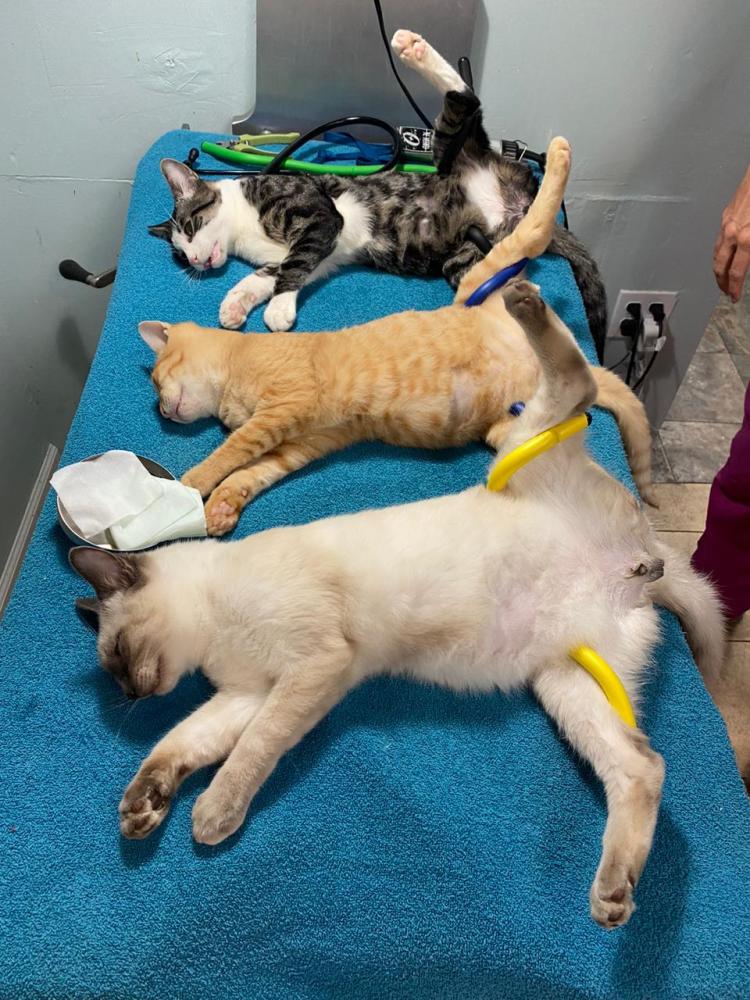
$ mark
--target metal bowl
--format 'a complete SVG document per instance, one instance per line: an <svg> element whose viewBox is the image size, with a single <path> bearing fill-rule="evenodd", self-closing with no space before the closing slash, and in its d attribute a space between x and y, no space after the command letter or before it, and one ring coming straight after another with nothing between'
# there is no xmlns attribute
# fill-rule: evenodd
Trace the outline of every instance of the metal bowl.
<svg viewBox="0 0 750 1000"><path fill-rule="evenodd" d="M77 527L58 497L57 502L57 511L59 523L66 535L74 544L97 548L103 550L123 552L130 551L139 551L149 546L143 546L136 549L114 549L110 544L96 544L78 533ZM149 473L156 477L174 481L175 476L165 468L153 460L140 455L136 456ZM89 457L83 461L95 461L102 456L100 454Z"/></svg>

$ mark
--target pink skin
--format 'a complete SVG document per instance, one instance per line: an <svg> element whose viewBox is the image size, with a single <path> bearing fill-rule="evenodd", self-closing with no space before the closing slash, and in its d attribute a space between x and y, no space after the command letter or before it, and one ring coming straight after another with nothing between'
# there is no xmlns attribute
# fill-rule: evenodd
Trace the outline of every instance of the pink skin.
<svg viewBox="0 0 750 1000"><path fill-rule="evenodd" d="M188 422L180 418L179 413L180 406L183 400L184 390L180 389L180 395L174 408L169 408L161 398L159 402L159 408L163 417L182 423Z"/></svg>
<svg viewBox="0 0 750 1000"><path fill-rule="evenodd" d="M205 261L200 261L197 254L192 254L188 255L190 263L196 270L201 271L220 267L226 262L226 256L221 248L218 239L213 245L210 253L208 257Z"/></svg>

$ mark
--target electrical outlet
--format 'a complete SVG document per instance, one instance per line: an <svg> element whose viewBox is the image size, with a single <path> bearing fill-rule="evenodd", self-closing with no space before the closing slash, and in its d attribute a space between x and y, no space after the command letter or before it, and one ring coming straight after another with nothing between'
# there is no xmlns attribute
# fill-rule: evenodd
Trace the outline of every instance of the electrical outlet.
<svg viewBox="0 0 750 1000"><path fill-rule="evenodd" d="M611 312L608 333L609 338L621 338L620 325L622 321L631 318L626 307L631 303L638 303L641 307L642 316L649 316L649 307L658 302L664 307L665 324L668 324L669 318L677 303L678 293L671 291L650 291L620 290L614 308Z"/></svg>

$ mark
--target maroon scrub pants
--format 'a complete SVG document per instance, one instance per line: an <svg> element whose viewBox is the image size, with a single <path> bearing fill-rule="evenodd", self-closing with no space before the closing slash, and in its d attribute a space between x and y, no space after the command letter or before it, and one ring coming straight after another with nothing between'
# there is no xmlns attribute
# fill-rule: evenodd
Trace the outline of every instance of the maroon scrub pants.
<svg viewBox="0 0 750 1000"><path fill-rule="evenodd" d="M728 460L715 477L710 493L705 530L698 543L692 562L695 569L711 578L723 602L727 616L731 619L739 618L750 606L750 385L745 396L743 423L732 442Z"/></svg>

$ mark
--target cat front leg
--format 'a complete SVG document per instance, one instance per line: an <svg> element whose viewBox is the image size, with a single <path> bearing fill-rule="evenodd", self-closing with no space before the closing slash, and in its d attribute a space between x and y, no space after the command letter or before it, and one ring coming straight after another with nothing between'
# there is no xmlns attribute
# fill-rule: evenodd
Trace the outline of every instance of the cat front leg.
<svg viewBox="0 0 750 1000"><path fill-rule="evenodd" d="M351 428L341 427L314 433L301 439L288 441L264 455L255 463L230 475L214 490L206 503L205 510L207 533L212 536L221 536L234 528L244 507L257 495L284 477L323 456L348 445L361 438Z"/></svg>
<svg viewBox="0 0 750 1000"><path fill-rule="evenodd" d="M343 220L332 200L327 198L316 205L314 209L290 209L291 219L285 239L289 246L289 252L279 266L273 296L264 313L264 321L271 331L286 331L292 327L296 318L296 303L299 290L310 281L332 270L334 265L332 258L338 238L343 228Z"/></svg>
<svg viewBox="0 0 750 1000"><path fill-rule="evenodd" d="M248 315L255 307L268 299L273 293L276 281L278 265L267 265L237 283L224 298L220 306L219 317L221 326L230 329L238 329L243 325Z"/></svg>
<svg viewBox="0 0 750 1000"><path fill-rule="evenodd" d="M533 682L534 689L543 706L556 722L562 733L584 759L590 763L605 787L608 810L601 858L590 892L590 908L593 919L604 928L613 929L626 923L635 909L633 894L650 852L660 802L664 773L663 759L650 746L645 734L626 725L615 712L594 680L578 666L566 663L544 669Z"/></svg>
<svg viewBox="0 0 750 1000"><path fill-rule="evenodd" d="M306 399L293 397L285 399L284 403L259 407L248 422L229 435L225 442L202 462L191 469L182 477L183 484L198 489L204 498L232 473L254 461L281 444L284 440L298 436L301 429L308 425L313 415L312 408Z"/></svg>
<svg viewBox="0 0 750 1000"><path fill-rule="evenodd" d="M143 839L162 823L169 810L172 798L185 778L195 771L225 758L231 751L241 733L263 704L264 696L251 694L237 695L218 693L165 736L150 753L125 791L119 807L121 833L128 839Z"/></svg>
<svg viewBox="0 0 750 1000"><path fill-rule="evenodd" d="M193 809L193 837L200 843L215 845L232 835L243 823L252 798L275 767L281 756L298 743L341 699L353 684L353 653L342 636L327 651L321 650L317 657L290 670L276 682L262 708L241 735L234 749L209 786L198 798Z"/></svg>

